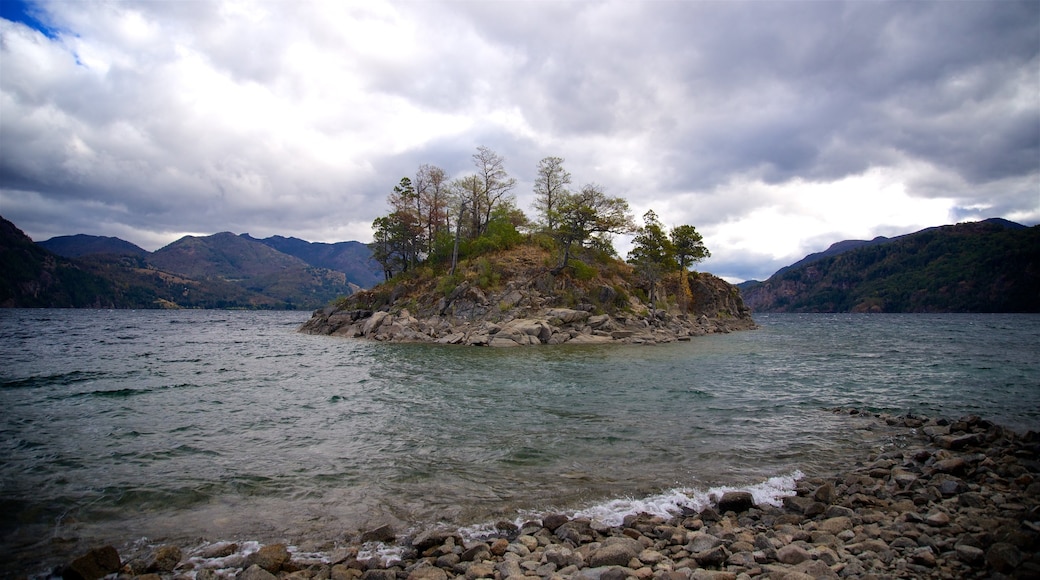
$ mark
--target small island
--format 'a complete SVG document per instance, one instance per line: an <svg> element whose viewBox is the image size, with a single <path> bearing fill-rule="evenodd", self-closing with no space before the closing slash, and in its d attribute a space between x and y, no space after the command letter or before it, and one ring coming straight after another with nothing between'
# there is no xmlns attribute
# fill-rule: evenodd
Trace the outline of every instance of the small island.
<svg viewBox="0 0 1040 580"><path fill-rule="evenodd" d="M515 204L511 192L517 182L505 173L502 157L482 146L473 157L477 173L449 181L442 169L423 164L414 179L403 177L387 199L392 212L374 220L373 256L384 270L385 282L372 289L353 294L315 312L300 330L307 333L365 338L391 342L419 342L504 347L541 344L660 343L687 340L694 336L755 328L755 324L736 287L715 276L689 269L710 254L694 225L679 225L667 229L652 210L645 213L642 227L636 226L625 199L607 195L601 185L587 184L571 192L571 177L558 157L546 157L539 163L535 191L536 220L530 220ZM635 234L627 260L622 260L614 248L612 235Z"/></svg>

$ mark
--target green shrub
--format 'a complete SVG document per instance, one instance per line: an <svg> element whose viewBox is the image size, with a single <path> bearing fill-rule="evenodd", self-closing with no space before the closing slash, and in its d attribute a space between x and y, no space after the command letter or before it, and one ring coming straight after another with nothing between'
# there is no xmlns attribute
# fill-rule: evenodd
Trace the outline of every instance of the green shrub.
<svg viewBox="0 0 1040 580"><path fill-rule="evenodd" d="M498 285L501 279L501 273L496 270L488 259L484 258L480 258L477 262L477 274L476 285L482 289L490 289Z"/></svg>
<svg viewBox="0 0 1040 580"><path fill-rule="evenodd" d="M599 272L597 268L578 260L571 260L570 267L576 280L587 281L595 279Z"/></svg>

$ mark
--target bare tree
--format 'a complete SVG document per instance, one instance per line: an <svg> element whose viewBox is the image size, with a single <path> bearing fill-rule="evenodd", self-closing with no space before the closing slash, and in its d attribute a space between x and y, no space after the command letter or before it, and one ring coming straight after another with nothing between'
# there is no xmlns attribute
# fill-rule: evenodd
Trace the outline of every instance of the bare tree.
<svg viewBox="0 0 1040 580"><path fill-rule="evenodd" d="M427 247L427 251L432 252L434 243L439 233L448 229L448 216L449 190L447 176L444 170L439 167L428 164L423 164L418 169L414 184L421 225L425 231Z"/></svg>
<svg viewBox="0 0 1040 580"><path fill-rule="evenodd" d="M534 209L542 215L542 226L550 233L555 230L558 219L559 204L563 197L569 194L567 187L571 182L571 174L563 168L563 158L551 156L543 158L539 163L534 189L535 196Z"/></svg>
<svg viewBox="0 0 1040 580"><path fill-rule="evenodd" d="M504 167L504 158L485 146L479 146L472 158L477 169L477 177L480 182L480 203L475 222L477 235L484 232L495 205L504 199L510 199L510 194L516 183L516 179L509 177ZM478 206L474 204L470 209L477 210Z"/></svg>

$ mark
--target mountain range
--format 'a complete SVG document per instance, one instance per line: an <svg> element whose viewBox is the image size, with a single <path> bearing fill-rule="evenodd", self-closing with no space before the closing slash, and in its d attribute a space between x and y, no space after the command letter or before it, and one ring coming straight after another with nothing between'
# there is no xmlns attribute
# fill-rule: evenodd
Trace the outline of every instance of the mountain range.
<svg viewBox="0 0 1040 580"><path fill-rule="evenodd" d="M85 235L60 236L36 244L10 221L0 219L0 307L154 308L159 307L218 308L313 309L382 281L382 274L367 245L359 242L317 243L279 236L262 239L225 232L203 237L187 236L152 253L119 238ZM995 217L988 220L936 227L897 237L842 241L781 269L765 281L748 281L738 285L745 303L756 312L1040 312L1040 226L1029 227Z"/></svg>
<svg viewBox="0 0 1040 580"><path fill-rule="evenodd" d="M152 253L119 238L86 235L60 236L36 244L12 223L0 217L0 307L22 307L156 308L160 307L213 308L313 309L383 280L378 267L372 260L369 248L361 242L317 243L277 236L260 240L245 234L220 233L205 237L186 236Z"/></svg>
<svg viewBox="0 0 1040 580"><path fill-rule="evenodd" d="M1029 227L999 218L935 227L892 238L880 237L869 240L847 240L833 244L825 251L812 254L789 266L782 268L764 282L751 280L738 285L746 304L756 312L1040 312L1040 226Z"/></svg>

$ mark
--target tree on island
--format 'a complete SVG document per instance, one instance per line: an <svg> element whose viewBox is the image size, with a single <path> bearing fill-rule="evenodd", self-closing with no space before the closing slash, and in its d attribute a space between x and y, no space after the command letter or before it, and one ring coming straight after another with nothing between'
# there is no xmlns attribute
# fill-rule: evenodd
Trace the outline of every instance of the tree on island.
<svg viewBox="0 0 1040 580"><path fill-rule="evenodd" d="M562 195L554 219L558 226L550 233L556 237L561 245L563 254L557 272L567 267L573 245L584 246L589 242L602 242L605 235L629 233L635 229L629 210L628 202L624 198L607 196L601 187L595 184L586 184L578 193ZM608 247L613 250L612 244L607 243ZM546 221L551 218L547 214Z"/></svg>
<svg viewBox="0 0 1040 580"><path fill-rule="evenodd" d="M652 210L643 215L644 226L636 228L626 199L607 195L603 187L591 182L572 192L568 187L573 181L561 157L547 156L539 162L534 186L536 219L534 225L517 206L512 192L517 182L505 169L505 158L482 145L472 157L476 172L449 180L445 171L429 164L421 165L414 178L403 177L386 198L392 212L373 221L374 240L370 246L387 280L420 266L448 272L453 277L458 259L511 248L528 240L558 253L557 265L549 270L556 276L571 268L572 260L586 261L617 258L611 235L636 233L628 261L643 280L652 304L662 298L659 288L673 275L679 279L684 308L690 299L688 275L675 275L686 271L694 264L710 255L695 227L681 224L668 232Z"/></svg>
<svg viewBox="0 0 1040 580"><path fill-rule="evenodd" d="M682 225L674 227L666 235L664 227L653 210L649 210L643 217L644 223L633 239L633 248L628 255L628 262L634 266L647 287L649 300L652 305L658 298L658 288L665 277L674 273L678 273L681 297L684 308L692 301L688 271L692 265L710 256L701 236L692 225Z"/></svg>
<svg viewBox="0 0 1040 580"><path fill-rule="evenodd" d="M550 232L555 230L558 211L559 206L563 198L569 194L567 187L571 182L571 174L563 168L563 158L551 156L544 158L539 162L534 190L535 196L534 206L536 211L541 214L543 221L541 225Z"/></svg>

